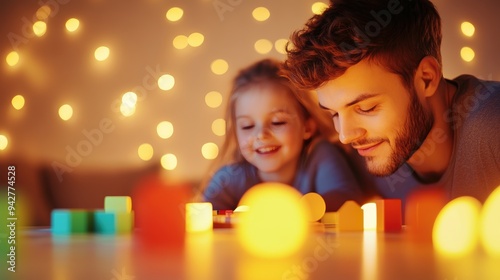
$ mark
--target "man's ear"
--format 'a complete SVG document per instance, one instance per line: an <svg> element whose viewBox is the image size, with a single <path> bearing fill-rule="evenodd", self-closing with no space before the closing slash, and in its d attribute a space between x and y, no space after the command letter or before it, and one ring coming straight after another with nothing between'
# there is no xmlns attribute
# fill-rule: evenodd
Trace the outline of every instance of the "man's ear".
<svg viewBox="0 0 500 280"><path fill-rule="evenodd" d="M417 69L416 69L414 81L416 90L419 95L425 97L429 97L433 95L436 91L442 78L442 74L440 65L434 57L430 56L426 56L421 60Z"/></svg>
<svg viewBox="0 0 500 280"><path fill-rule="evenodd" d="M317 129L317 125L313 118L310 118L306 120L304 124L304 135L303 139L306 140L310 139L315 133Z"/></svg>

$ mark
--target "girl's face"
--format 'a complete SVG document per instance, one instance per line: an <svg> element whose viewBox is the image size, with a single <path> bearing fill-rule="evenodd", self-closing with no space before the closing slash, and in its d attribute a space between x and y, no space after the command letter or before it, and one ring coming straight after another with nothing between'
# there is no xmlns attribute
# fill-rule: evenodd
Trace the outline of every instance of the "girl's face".
<svg viewBox="0 0 500 280"><path fill-rule="evenodd" d="M283 88L264 85L249 88L239 93L234 105L235 114L236 134L240 150L244 158L258 169L262 180L279 180L279 178L293 178L304 141L312 135L312 126L311 121L304 121L299 104L295 97Z"/></svg>

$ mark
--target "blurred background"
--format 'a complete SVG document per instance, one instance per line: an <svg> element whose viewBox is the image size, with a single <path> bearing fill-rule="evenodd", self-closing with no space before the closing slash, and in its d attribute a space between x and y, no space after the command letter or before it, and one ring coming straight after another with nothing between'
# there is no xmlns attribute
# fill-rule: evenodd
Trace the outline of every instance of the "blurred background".
<svg viewBox="0 0 500 280"><path fill-rule="evenodd" d="M173 178L199 181L216 155L224 137L224 111L231 79L241 67L265 57L285 58L284 47L291 33L302 26L314 13L320 13L329 1L309 0L168 0L51 0L29 1L2 0L0 4L0 92L0 159L4 165L20 159L43 164L56 175L59 181L80 168L132 168L158 164ZM445 77L453 78L462 73L473 74L482 78L500 80L500 39L498 34L500 3L496 0L434 0L441 15L444 35L442 48Z"/></svg>

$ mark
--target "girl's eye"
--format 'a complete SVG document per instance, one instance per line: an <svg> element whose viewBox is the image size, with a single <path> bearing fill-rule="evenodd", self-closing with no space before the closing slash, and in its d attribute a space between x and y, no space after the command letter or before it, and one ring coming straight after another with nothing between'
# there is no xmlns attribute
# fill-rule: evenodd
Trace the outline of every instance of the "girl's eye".
<svg viewBox="0 0 500 280"><path fill-rule="evenodd" d="M251 125L247 125L245 126L241 126L241 129L244 130L248 130L253 128L255 126Z"/></svg>

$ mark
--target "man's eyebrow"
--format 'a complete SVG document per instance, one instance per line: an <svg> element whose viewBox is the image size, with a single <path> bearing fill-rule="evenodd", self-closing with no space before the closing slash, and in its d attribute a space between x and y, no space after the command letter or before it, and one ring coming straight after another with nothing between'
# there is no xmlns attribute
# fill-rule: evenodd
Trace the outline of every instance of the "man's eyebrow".
<svg viewBox="0 0 500 280"><path fill-rule="evenodd" d="M344 106L346 108L356 104L367 99L375 97L379 95L378 93L366 93L358 96L352 101L348 103ZM320 103L318 103L320 108L326 110L331 111L333 110L329 108L324 106Z"/></svg>

